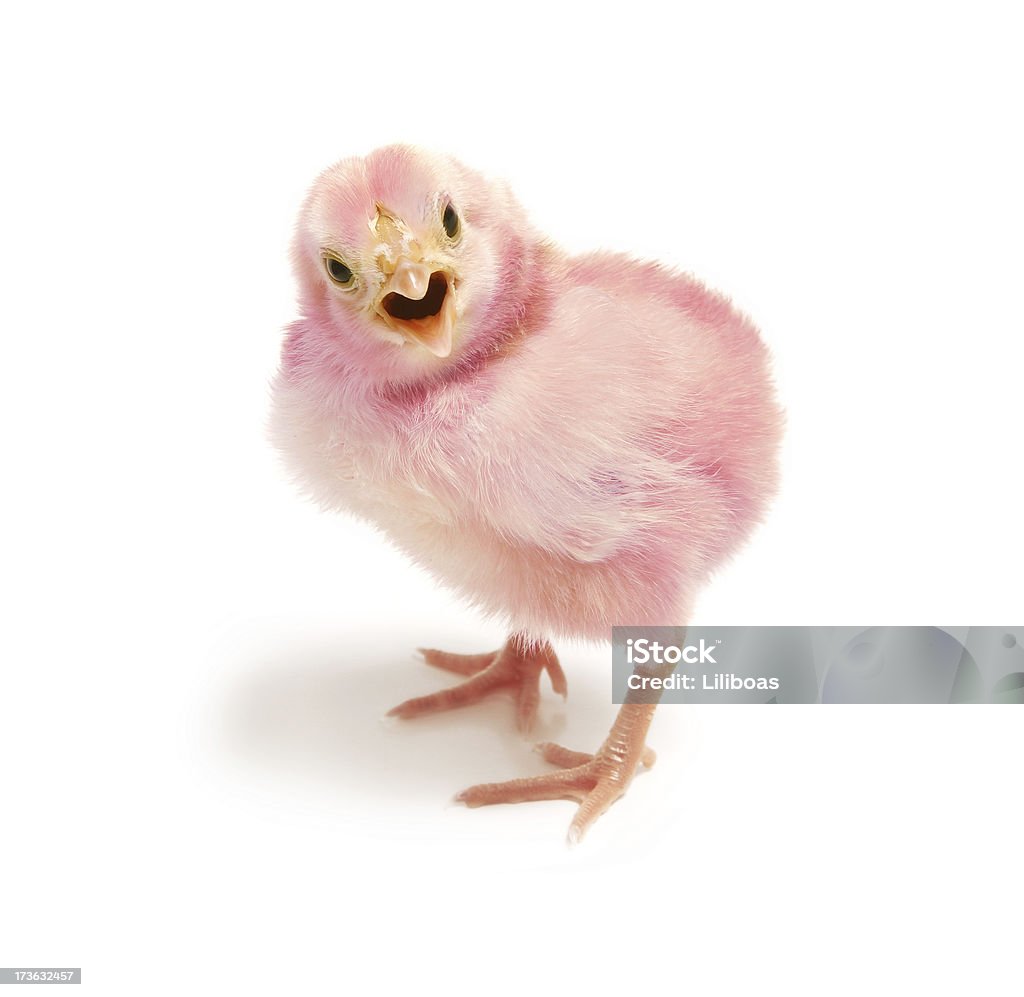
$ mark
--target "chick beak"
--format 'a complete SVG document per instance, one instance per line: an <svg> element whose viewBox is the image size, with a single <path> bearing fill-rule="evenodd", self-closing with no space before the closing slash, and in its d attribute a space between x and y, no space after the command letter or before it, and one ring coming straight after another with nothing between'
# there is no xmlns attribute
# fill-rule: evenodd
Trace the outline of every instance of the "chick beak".
<svg viewBox="0 0 1024 997"><path fill-rule="evenodd" d="M403 259L398 264L389 282L389 291L394 292L413 300L422 300L426 295L432 270L422 263L416 263Z"/></svg>
<svg viewBox="0 0 1024 997"><path fill-rule="evenodd" d="M378 298L376 311L392 329L405 336L407 340L420 344L437 358L445 358L451 354L455 312L454 307L454 291L450 277L445 271L435 270L425 262L403 258L398 263Z"/></svg>

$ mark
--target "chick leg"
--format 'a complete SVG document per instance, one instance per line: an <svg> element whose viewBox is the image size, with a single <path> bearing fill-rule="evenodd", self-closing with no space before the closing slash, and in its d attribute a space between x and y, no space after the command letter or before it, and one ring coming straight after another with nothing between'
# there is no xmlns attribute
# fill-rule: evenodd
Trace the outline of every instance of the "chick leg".
<svg viewBox="0 0 1024 997"><path fill-rule="evenodd" d="M645 746L645 738L656 708L656 703L627 703L622 706L608 737L595 754L571 751L557 744L545 743L536 747L546 760L561 767L561 771L498 783L474 785L458 794L455 799L471 807L500 803L511 803L555 799L571 799L580 805L569 831L569 843L577 843L594 822L618 799L624 794L639 766L649 768L655 763L655 752Z"/></svg>
<svg viewBox="0 0 1024 997"><path fill-rule="evenodd" d="M509 803L554 799L570 799L580 804L569 830L569 843L577 843L598 818L625 793L639 767L651 768L656 760L655 751L645 746L646 736L662 693L663 683L642 682L639 688L629 690L608 736L596 753L590 754L571 750L552 743L538 744L537 749L547 761L560 767L561 771L533 777L473 786L457 795L456 799L471 807L500 803ZM673 665L664 663L636 667L634 673L642 678L666 678L675 670Z"/></svg>
<svg viewBox="0 0 1024 997"><path fill-rule="evenodd" d="M565 697L567 693L566 677L549 642L532 641L522 634L513 634L499 651L484 654L460 655L429 649L420 650L428 664L469 677L460 684L433 694L408 700L390 710L388 715L401 717L406 719L471 704L498 690L512 690L517 702L517 724L521 732L528 733L533 727L540 700L540 675L547 671L554 691Z"/></svg>

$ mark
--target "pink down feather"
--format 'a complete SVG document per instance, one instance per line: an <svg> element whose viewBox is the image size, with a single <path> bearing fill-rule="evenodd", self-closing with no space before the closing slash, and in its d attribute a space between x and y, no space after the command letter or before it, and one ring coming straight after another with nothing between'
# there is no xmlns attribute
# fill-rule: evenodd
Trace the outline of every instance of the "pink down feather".
<svg viewBox="0 0 1024 997"><path fill-rule="evenodd" d="M571 258L536 231L509 191L451 159L396 145L336 164L318 179L303 206L292 254L300 291L301 317L289 328L274 389L273 438L298 482L323 506L356 514L382 529L413 560L511 629L538 638L571 637L608 640L612 625L677 625L687 623L696 592L714 568L748 536L775 491L782 417L774 396L766 350L754 325L720 296L685 274L604 251ZM445 276L451 325L451 349L389 317L380 306L397 248L416 254ZM458 233L449 235L444 210L457 211ZM344 286L331 276L352 274Z"/></svg>

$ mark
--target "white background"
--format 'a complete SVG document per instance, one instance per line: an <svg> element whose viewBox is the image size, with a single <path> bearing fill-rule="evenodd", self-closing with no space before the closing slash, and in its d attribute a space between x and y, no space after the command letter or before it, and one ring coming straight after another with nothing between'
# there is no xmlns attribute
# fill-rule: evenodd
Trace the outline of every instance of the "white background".
<svg viewBox="0 0 1024 997"><path fill-rule="evenodd" d="M1021 614L1022 193L1020 36L1008 5L660 5L422 3L283 6L19 4L3 25L2 275L3 623L0 650L0 966L80 966L93 994L435 992L837 993L1019 993L1022 716L1015 708L663 708L650 734L661 760L574 850L563 843L573 806L558 802L470 811L447 802L464 785L544 770L513 730L508 701L395 727L379 722L389 705L449 681L413 659L417 644L485 651L504 636L411 569L370 530L305 506L282 476L262 432L281 329L296 314L286 252L292 221L308 182L331 161L397 139L446 150L510 180L540 227L574 251L603 246L663 260L703 276L755 317L773 351L788 420L783 491L766 527L703 595L697 623L1014 624ZM591 750L612 722L607 650L563 647L570 701L546 700L539 735Z"/></svg>

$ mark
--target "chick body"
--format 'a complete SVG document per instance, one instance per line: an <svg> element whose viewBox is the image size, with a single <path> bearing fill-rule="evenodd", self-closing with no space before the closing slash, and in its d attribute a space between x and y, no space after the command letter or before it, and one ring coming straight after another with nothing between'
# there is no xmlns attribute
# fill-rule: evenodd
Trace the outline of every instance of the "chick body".
<svg viewBox="0 0 1024 997"><path fill-rule="evenodd" d="M415 343L362 343L356 321L347 323L313 278L303 238L332 210L314 190L296 241L296 261L304 289L304 316L290 327L274 392L273 436L297 479L324 506L357 514L380 528L410 557L480 608L533 637L609 639L612 624L685 624L701 582L747 537L775 490L782 416L774 398L766 349L752 324L721 297L689 276L606 252L570 258L534 231L504 188L494 188L458 165L445 188L465 197L467 231L477 224L487 233L486 278L474 289L471 259L453 285L458 297L464 280L472 286L457 320L455 353L449 358L424 357ZM400 187L404 174L422 183L416 152L401 148L378 174ZM365 163L358 179L366 188L361 209L367 218L388 194ZM401 368L366 351L377 348L409 352ZM346 190L343 211L361 210L359 197Z"/></svg>

